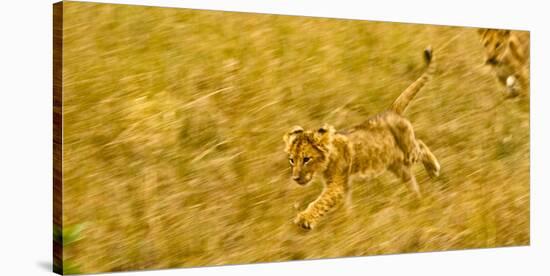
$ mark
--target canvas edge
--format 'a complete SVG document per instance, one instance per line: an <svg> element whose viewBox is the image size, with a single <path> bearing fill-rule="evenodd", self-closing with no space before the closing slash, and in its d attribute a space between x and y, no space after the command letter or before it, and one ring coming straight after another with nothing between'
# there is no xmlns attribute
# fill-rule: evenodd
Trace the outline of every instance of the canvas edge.
<svg viewBox="0 0 550 276"><path fill-rule="evenodd" d="M53 113L52 117L53 123L53 217L53 247L52 256L53 272L63 275L63 243L62 232L63 228L62 217L62 200L63 196L62 191L62 123L62 74L63 40L63 2L57 2L52 5L53 11L53 24L52 28L53 36L53 101Z"/></svg>

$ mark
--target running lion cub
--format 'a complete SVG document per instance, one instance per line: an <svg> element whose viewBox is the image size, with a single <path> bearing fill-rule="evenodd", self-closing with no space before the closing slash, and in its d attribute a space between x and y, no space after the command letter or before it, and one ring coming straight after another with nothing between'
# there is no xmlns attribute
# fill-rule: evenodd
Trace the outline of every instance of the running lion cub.
<svg viewBox="0 0 550 276"><path fill-rule="evenodd" d="M297 125L283 137L286 144L285 150L288 154L292 173L292 179L301 185L308 184L316 173L323 176L326 182L324 189L318 198L309 204L307 208L296 216L294 223L306 230L313 229L318 222L330 211L341 204L349 191L349 181L351 176L356 174L367 177L374 177L388 170L392 172L404 182L420 197L420 192L412 168L413 164L421 161L429 175L434 177L439 175L440 166L435 156L423 142L415 137L412 124L402 115L409 103L419 91L431 78L435 71L435 66L432 51L429 47L423 53L428 66L424 73L399 96L387 111L380 113L369 118L364 122L346 131L338 132L331 126L327 125L316 130L305 130Z"/></svg>
<svg viewBox="0 0 550 276"><path fill-rule="evenodd" d="M530 33L525 31L516 31L492 29L478 29L480 40L485 50L485 64L490 66L493 70L497 79L506 89L504 90L506 98L511 98L519 96L525 97L529 97L529 89L530 83L529 74L530 52Z"/></svg>

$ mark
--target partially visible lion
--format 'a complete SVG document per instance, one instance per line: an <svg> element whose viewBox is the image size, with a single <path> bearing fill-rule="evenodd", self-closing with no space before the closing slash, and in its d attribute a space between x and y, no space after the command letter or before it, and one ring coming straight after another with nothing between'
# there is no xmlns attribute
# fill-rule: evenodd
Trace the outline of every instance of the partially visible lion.
<svg viewBox="0 0 550 276"><path fill-rule="evenodd" d="M411 167L416 163L421 161L429 175L434 177L439 175L440 165L435 156L423 142L415 137L413 125L402 115L408 104L433 75L435 68L431 48L424 50L425 59L428 65L426 71L399 96L387 111L378 114L369 118L364 122L346 131L337 132L332 126L325 126L315 130L305 130L301 127L296 126L283 136L292 172L292 179L300 185L304 185L311 181L315 174L321 175L325 180L326 184L320 196L314 201L309 204L307 208L296 216L294 223L305 229L312 229L330 211L343 202L349 190L349 182L352 175L360 175L368 177L374 177L388 170L392 172L404 182L420 197L420 191Z"/></svg>
<svg viewBox="0 0 550 276"><path fill-rule="evenodd" d="M529 73L530 51L530 43L529 32L523 31L516 31L492 29L478 29L479 36L485 50L485 64L490 66L495 74L499 83L505 87L505 96L509 98L520 96L529 96L529 88L530 84Z"/></svg>

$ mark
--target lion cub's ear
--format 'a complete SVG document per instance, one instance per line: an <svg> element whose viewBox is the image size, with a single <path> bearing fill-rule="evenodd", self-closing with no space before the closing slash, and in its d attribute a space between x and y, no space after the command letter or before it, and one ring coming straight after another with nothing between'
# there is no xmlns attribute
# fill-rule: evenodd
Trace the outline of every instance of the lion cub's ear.
<svg viewBox="0 0 550 276"><path fill-rule="evenodd" d="M304 132L304 130L302 127L298 126L294 126L290 131L283 136L283 139L287 146L287 147L291 145L296 138L298 134L300 134Z"/></svg>
<svg viewBox="0 0 550 276"><path fill-rule="evenodd" d="M334 127L333 127L329 125L324 125L324 126L318 129L314 134L314 140L317 145L326 150L330 149L332 145L332 142L335 131Z"/></svg>

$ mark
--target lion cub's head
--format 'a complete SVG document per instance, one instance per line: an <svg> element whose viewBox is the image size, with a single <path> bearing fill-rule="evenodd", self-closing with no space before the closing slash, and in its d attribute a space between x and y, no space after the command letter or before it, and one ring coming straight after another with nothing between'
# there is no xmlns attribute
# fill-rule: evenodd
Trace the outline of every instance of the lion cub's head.
<svg viewBox="0 0 550 276"><path fill-rule="evenodd" d="M293 127L283 138L286 144L285 151L288 155L292 173L292 179L302 186L310 182L316 172L323 172L327 167L332 149L332 141L335 131L333 127L327 125L315 131L305 130L301 127L297 126Z"/></svg>
<svg viewBox="0 0 550 276"><path fill-rule="evenodd" d="M478 29L478 34L480 35L480 39L485 49L485 64L496 66L502 62L502 57L506 50L510 35L510 30L482 29Z"/></svg>

